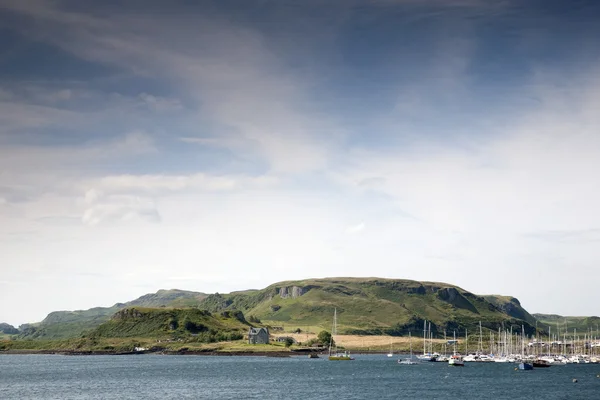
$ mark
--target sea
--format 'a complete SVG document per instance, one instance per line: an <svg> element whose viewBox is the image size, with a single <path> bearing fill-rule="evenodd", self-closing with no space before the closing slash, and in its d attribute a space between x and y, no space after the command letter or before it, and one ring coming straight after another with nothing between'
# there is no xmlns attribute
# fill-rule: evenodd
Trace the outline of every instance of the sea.
<svg viewBox="0 0 600 400"><path fill-rule="evenodd" d="M264 399L512 399L600 399L600 364L577 364L524 371L515 370L516 364L500 363L469 363L464 367L451 367L444 363L426 363L415 365L402 365L384 355L356 355L355 361L329 361L325 358L310 359L305 356L284 358L245 356L199 356L145 355L100 356L25 355L0 355L0 399Z"/></svg>

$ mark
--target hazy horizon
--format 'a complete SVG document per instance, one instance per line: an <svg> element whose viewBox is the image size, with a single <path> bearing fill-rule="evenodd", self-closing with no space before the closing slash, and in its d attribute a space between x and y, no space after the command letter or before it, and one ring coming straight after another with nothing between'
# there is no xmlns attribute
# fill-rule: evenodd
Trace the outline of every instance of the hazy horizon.
<svg viewBox="0 0 600 400"><path fill-rule="evenodd" d="M212 293L263 287L278 281L335 276L371 276L451 283L478 294L499 294L517 297L527 311L568 315L598 315L598 242L600 238L600 133L600 3L591 1L542 0L420 0L142 1L0 0L0 305L0 322L15 324L39 321L52 311L107 306L162 289L174 288Z"/></svg>

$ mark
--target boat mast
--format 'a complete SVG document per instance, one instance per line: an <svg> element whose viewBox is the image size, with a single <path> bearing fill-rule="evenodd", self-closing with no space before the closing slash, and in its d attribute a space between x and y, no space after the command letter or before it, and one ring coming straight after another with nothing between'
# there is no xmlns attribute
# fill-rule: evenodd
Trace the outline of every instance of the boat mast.
<svg viewBox="0 0 600 400"><path fill-rule="evenodd" d="M453 331L453 355L456 355L456 331Z"/></svg>
<svg viewBox="0 0 600 400"><path fill-rule="evenodd" d="M429 335L428 333L429 343L428 352L429 354L433 354L433 346L432 337L431 326L431 322L429 322Z"/></svg>
<svg viewBox="0 0 600 400"><path fill-rule="evenodd" d="M479 321L479 330L480 336L479 334L478 352L479 354L483 354L482 334L482 328L481 321Z"/></svg>
<svg viewBox="0 0 600 400"><path fill-rule="evenodd" d="M427 322L425 319L424 323L423 336L423 355L427 354L426 353L426 340L427 326Z"/></svg>
<svg viewBox="0 0 600 400"><path fill-rule="evenodd" d="M337 308L334 308L334 315L333 322L332 331L330 339L329 348L329 355L331 356L332 349L334 341L334 337L336 333L337 325Z"/></svg>
<svg viewBox="0 0 600 400"><path fill-rule="evenodd" d="M524 325L522 325L521 345L521 359L525 358L524 357L524 340L525 342L524 335Z"/></svg>

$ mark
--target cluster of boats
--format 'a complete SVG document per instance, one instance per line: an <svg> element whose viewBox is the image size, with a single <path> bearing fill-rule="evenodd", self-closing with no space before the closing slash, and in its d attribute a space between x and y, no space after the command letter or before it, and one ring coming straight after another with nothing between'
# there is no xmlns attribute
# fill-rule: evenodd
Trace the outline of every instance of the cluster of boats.
<svg viewBox="0 0 600 400"><path fill-rule="evenodd" d="M498 354L486 354L480 351L463 356L455 350L458 342L454 332L454 340L445 342L454 346L452 355L441 354L432 351L432 341L427 339L431 339L431 332L427 330L427 325L425 321L423 341L423 354L413 357L412 350L412 342L409 334L410 350L410 358L397 360L399 364L416 364L420 362L445 362L452 366L464 366L466 362L481 362L514 363L518 364L518 369L547 368L551 366L557 366L571 364L600 364L600 355L580 353L564 354L539 353L535 354L528 354L525 350L525 337L523 327L520 337L514 341L515 346L520 341L521 349L520 353L513 351L517 346L513 347L512 332L505 332L503 339L499 331L498 337L502 338L497 345ZM480 323L479 348L483 348L481 340L482 336ZM580 346L580 349L592 349L598 346ZM391 348L388 357L392 356ZM532 347L530 342L528 347ZM570 347L575 350L575 346Z"/></svg>
<svg viewBox="0 0 600 400"><path fill-rule="evenodd" d="M484 354L483 349L483 335L481 323L479 325L479 351L462 356L457 350L456 331L453 340L445 341L443 354L433 352L433 339L431 331L431 322L428 327L425 320L423 334L423 354L413 356L411 336L409 332L410 356L396 361L400 364L413 365L425 362L445 362L450 366L463 366L468 362L480 362L513 363L518 364L517 369L529 370L535 368L547 368L551 366L557 366L571 364L600 364L600 355L596 355L595 349L600 346L600 342L591 342L592 336L586 336L579 348L576 341L568 343L565 338L564 342L553 342L548 345L535 339L527 345L529 351L526 351L526 338L524 327L521 327L521 334L513 335L512 328L504 332L498 331L498 341L494 341L494 335L490 332L490 347L495 354ZM355 360L347 351L339 352L333 338L336 334L337 328L337 309L334 313L331 341L329 347L329 360ZM554 344L565 352L558 354L553 354L552 350ZM452 355L447 355L446 345L453 345ZM391 340L390 343L390 351L386 356L394 357ZM465 330L465 351L468 346L468 335ZM543 353L537 349L547 347L547 352ZM528 354L531 349L535 350L534 354ZM572 354L566 354L569 348ZM584 350L578 353L577 350Z"/></svg>
<svg viewBox="0 0 600 400"><path fill-rule="evenodd" d="M525 355L517 354L505 356L503 355L493 355L474 353L465 356L455 353L449 356L436 353L424 353L424 354L413 356L411 354L410 358L398 360L399 364L407 364L406 360L412 360L414 364L421 362L446 362L450 365L459 366L463 366L467 362L484 362L507 363L527 363L536 368L543 368L553 366L560 366L570 364L600 364L600 357L585 355L574 355L570 356L560 355Z"/></svg>

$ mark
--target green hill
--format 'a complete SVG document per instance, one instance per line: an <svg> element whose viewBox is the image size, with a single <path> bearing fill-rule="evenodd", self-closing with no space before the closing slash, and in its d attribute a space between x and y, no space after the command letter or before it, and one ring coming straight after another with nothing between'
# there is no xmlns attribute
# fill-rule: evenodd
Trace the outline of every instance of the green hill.
<svg viewBox="0 0 600 400"><path fill-rule="evenodd" d="M13 326L9 324L5 323L0 323L0 334L4 334L9 335L18 334L19 332L19 330Z"/></svg>
<svg viewBox="0 0 600 400"><path fill-rule="evenodd" d="M260 321L275 328L283 327L287 330L304 329L331 329L333 310L338 309L338 333L405 335L422 331L424 320L431 322L433 334L440 336L457 329L457 334L464 334L465 328L474 333L478 331L479 320L485 328L496 330L500 327L519 327L523 324L529 334L535 330L536 319L523 308L517 299L509 296L487 295L476 295L452 284L376 278L328 278L280 282L263 289L238 291L227 294L210 294L179 290L161 290L156 293L148 294L127 303L118 303L111 307L101 307L77 311L60 311L51 313L40 323L22 325L20 337L28 339L57 339L81 336L85 332L89 332L108 321L119 311L133 307L152 308L195 308L209 311L215 315L223 311L241 310L250 322ZM546 329L547 323L543 322L540 328Z"/></svg>
<svg viewBox="0 0 600 400"><path fill-rule="evenodd" d="M498 295L487 299L450 284L374 278L329 278L282 282L257 291L209 295L199 306L214 311L233 309L242 310L250 321L255 320L274 326L286 326L292 329L308 326L317 326L324 329L330 329L334 309L338 309L338 333L357 334L381 334L404 335L410 331L415 332L422 331L424 320L431 321L433 333L439 336L454 330L464 333L465 328L473 332L477 329L480 321L484 327L495 330L502 326L524 326L528 332L533 332L535 321L520 305L518 300L509 301L509 307Z"/></svg>
<svg viewBox="0 0 600 400"><path fill-rule="evenodd" d="M514 318L523 320L529 323L530 325L535 326L536 322L536 318L526 311L521 305L518 299L509 296L491 295L485 295L484 298L491 303L497 307L502 311L508 315Z"/></svg>
<svg viewBox="0 0 600 400"><path fill-rule="evenodd" d="M571 335L575 329L581 335L591 331L595 335L600 334L600 317L596 316L587 317L581 316L564 316L553 314L543 314L537 313L532 315L537 319L539 325L544 325L545 331L549 326L552 332L556 333L559 329L561 333L566 331Z"/></svg>
<svg viewBox="0 0 600 400"><path fill-rule="evenodd" d="M196 305L208 295L202 293L174 289L170 290L160 290L155 293L147 294L127 303L118 303L111 307L98 307L86 310L68 311L58 311L50 313L43 321L33 324L26 324L21 327L21 337L29 339L59 339L79 336L84 332L88 331L107 321L118 311L131 306L150 307L183 307Z"/></svg>
<svg viewBox="0 0 600 400"><path fill-rule="evenodd" d="M228 340L237 340L242 339L249 326L241 312L226 311L219 313L212 313L194 308L178 309L130 307L119 311L108 321L103 323L85 336L101 338L126 338L130 337L141 338L184 338L188 339L194 337L201 342L210 342Z"/></svg>

